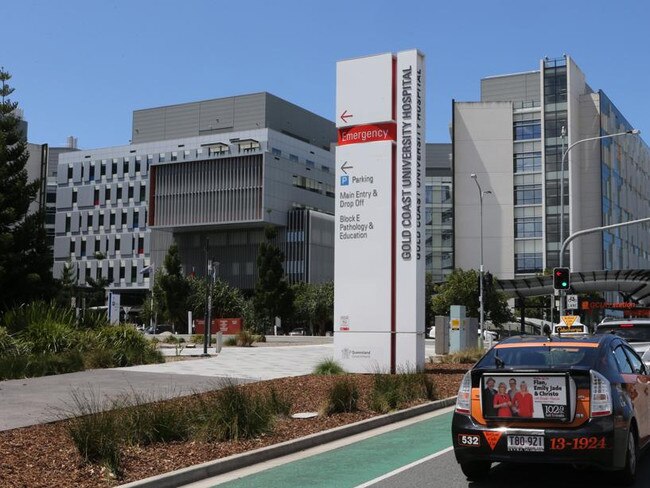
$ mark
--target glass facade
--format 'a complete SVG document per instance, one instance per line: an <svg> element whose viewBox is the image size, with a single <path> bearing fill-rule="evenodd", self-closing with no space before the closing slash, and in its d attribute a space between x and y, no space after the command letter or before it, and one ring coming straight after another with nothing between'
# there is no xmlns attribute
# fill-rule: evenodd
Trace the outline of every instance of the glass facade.
<svg viewBox="0 0 650 488"><path fill-rule="evenodd" d="M602 225L608 225L647 217L650 206L650 150L640 137L631 135L601 140L601 165ZM650 226L646 223L621 228L603 232L603 269L650 269ZM603 92L599 91L600 109L601 135L619 133L633 128Z"/></svg>
<svg viewBox="0 0 650 488"><path fill-rule="evenodd" d="M427 176L425 186L425 268L427 273L431 273L434 282L442 282L453 270L453 224L452 191L452 175L447 176Z"/></svg>
<svg viewBox="0 0 650 488"><path fill-rule="evenodd" d="M565 57L557 59L545 60L543 74L544 126L545 182L546 192L546 268L552 268L559 265L559 250L562 242L559 223L561 206L560 207L561 184L564 186L564 237L568 236L569 228L568 165L565 160L564 175L564 181L561 183L561 171L562 155L565 148L565 142L569 140L567 117L567 66ZM566 128L566 137L562 138L562 127ZM564 261L568 262L568 254Z"/></svg>

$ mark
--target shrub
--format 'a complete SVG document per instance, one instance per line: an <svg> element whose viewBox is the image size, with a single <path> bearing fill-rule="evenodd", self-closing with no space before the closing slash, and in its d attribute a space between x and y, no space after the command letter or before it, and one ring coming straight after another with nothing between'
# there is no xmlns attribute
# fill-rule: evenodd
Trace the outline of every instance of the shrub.
<svg viewBox="0 0 650 488"><path fill-rule="evenodd" d="M394 375L380 374L374 374L373 387L370 397L370 408L375 411L382 413L386 413L401 407L408 403L418 399L422 399L433 400L437 398L437 393L434 385L430 377L424 373L407 372Z"/></svg>
<svg viewBox="0 0 650 488"><path fill-rule="evenodd" d="M352 412L357 411L357 404L359 397L359 391L355 381L348 377L345 377L337 380L329 391L327 403L325 410L326 414L330 415L335 413Z"/></svg>
<svg viewBox="0 0 650 488"><path fill-rule="evenodd" d="M236 345L239 347L251 347L254 342L254 336L251 332L246 330L243 330L236 335Z"/></svg>
<svg viewBox="0 0 650 488"><path fill-rule="evenodd" d="M21 341L17 339L13 336L9 334L8 330L4 327L0 327L0 357L7 356L14 356L19 355L25 352L25 345Z"/></svg>
<svg viewBox="0 0 650 488"><path fill-rule="evenodd" d="M266 343L266 336L262 334L253 334L252 338L254 343L258 342L261 343Z"/></svg>
<svg viewBox="0 0 650 488"><path fill-rule="evenodd" d="M318 375L337 375L345 373L345 371L339 363L332 358L327 358L316 365L313 371L313 374Z"/></svg>
<svg viewBox="0 0 650 488"><path fill-rule="evenodd" d="M277 392L275 388L271 388L268 399L268 403L269 407L274 414L288 416L291 410L291 400L285 395Z"/></svg>
<svg viewBox="0 0 650 488"><path fill-rule="evenodd" d="M82 394L78 392L72 392L72 413L76 416L67 423L67 431L80 454L86 462L104 464L117 476L121 476L121 448L124 441L123 419L118 410L108 411L103 411L101 402L94 393Z"/></svg>
<svg viewBox="0 0 650 488"><path fill-rule="evenodd" d="M112 353L113 357L113 364L119 367L154 363L163 361L161 353L155 349L155 345L130 325L112 325L100 328L97 334L97 340L99 348Z"/></svg>
<svg viewBox="0 0 650 488"><path fill-rule="evenodd" d="M144 400L140 398L136 400L138 404L125 409L126 419L129 434L127 439L133 443L142 445L157 442L183 441L190 437L191 429L188 413L176 402L170 401L145 404Z"/></svg>
<svg viewBox="0 0 650 488"><path fill-rule="evenodd" d="M32 353L38 354L49 353L60 353L77 347L80 341L80 337L77 330L68 323L46 320L30 323L20 334L20 338L24 341Z"/></svg>
<svg viewBox="0 0 650 488"><path fill-rule="evenodd" d="M58 323L73 326L76 322L75 310L68 308L59 307L53 302L36 301L29 304L15 308L6 312L3 317L2 323L11 333L26 330L30 325L42 323Z"/></svg>
<svg viewBox="0 0 650 488"><path fill-rule="evenodd" d="M178 337L174 335L170 335L166 337L165 337L162 342L164 343L171 344L176 344L185 343L185 339L181 337Z"/></svg>
<svg viewBox="0 0 650 488"><path fill-rule="evenodd" d="M225 339L223 343L224 346L237 346L237 338L235 337L229 337Z"/></svg>
<svg viewBox="0 0 650 488"><path fill-rule="evenodd" d="M211 404L207 405L206 411L211 412L201 428L202 436L209 441L219 441L245 439L254 437L270 431L272 426L273 418L273 412L268 399L262 395L257 395L239 388L233 384L227 384L227 386L218 392Z"/></svg>
<svg viewBox="0 0 650 488"><path fill-rule="evenodd" d="M455 353L439 356L439 363L446 364L464 364L469 363L474 364L485 354L485 350L481 348L473 348L468 350L460 351Z"/></svg>
<svg viewBox="0 0 650 488"><path fill-rule="evenodd" d="M78 324L79 328L94 330L96 330L102 327L108 326L109 324L107 316L106 311L102 310L85 310L84 313L79 316L78 320Z"/></svg>

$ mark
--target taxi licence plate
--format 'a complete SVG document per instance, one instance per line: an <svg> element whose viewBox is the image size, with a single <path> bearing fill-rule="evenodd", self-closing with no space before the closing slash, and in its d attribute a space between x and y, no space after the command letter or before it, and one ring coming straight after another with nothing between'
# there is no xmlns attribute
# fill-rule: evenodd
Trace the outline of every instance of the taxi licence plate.
<svg viewBox="0 0 650 488"><path fill-rule="evenodd" d="M540 452L544 452L544 436L536 435L507 435L507 447L508 451L519 451Z"/></svg>

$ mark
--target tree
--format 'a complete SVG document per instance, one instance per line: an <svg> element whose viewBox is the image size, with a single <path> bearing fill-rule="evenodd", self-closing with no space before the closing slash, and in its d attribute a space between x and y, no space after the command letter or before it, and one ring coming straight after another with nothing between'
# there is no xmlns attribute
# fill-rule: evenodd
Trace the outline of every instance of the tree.
<svg viewBox="0 0 650 488"><path fill-rule="evenodd" d="M178 246L174 243L169 249L164 261L164 269L161 273L157 273L156 280L154 287L155 301L159 306L164 317L172 323L175 332L177 328L186 327L187 323L186 319L188 306L188 300L190 293L190 285L187 278L183 276Z"/></svg>
<svg viewBox="0 0 650 488"><path fill-rule="evenodd" d="M212 289L212 308L211 315L212 319L219 318L241 317L244 298L239 289L231 286L223 280L216 279ZM200 318L205 318L207 289L208 283L206 279L193 277L188 280L190 291L188 299L188 309L192 311L193 317Z"/></svg>
<svg viewBox="0 0 650 488"><path fill-rule="evenodd" d="M332 282L327 282L319 284L299 283L292 287L294 299L294 319L307 327L313 332L315 326L319 335L324 335L328 327L333 321L334 297L334 287Z"/></svg>
<svg viewBox="0 0 650 488"><path fill-rule="evenodd" d="M292 295L291 290L284 276L283 263L285 258L283 253L274 243L278 231L273 226L267 226L264 231L266 240L260 244L257 260L258 273L259 277L255 287L254 306L256 314L260 319L265 328L271 327L276 316L286 319L291 313L292 303Z"/></svg>
<svg viewBox="0 0 650 488"><path fill-rule="evenodd" d="M77 286L76 272L71 260L70 259L63 265L63 272L59 282L58 300L59 305L65 308L72 307L72 299L75 295L76 286Z"/></svg>
<svg viewBox="0 0 650 488"><path fill-rule="evenodd" d="M450 305L466 305L468 317L479 317L479 284L478 279L479 273L475 270L469 270L455 269L448 277L446 282L435 288L436 293L431 300L434 315L448 315ZM490 320L494 325L499 326L514 319L507 303L507 297L503 293L496 291L494 286L490 286L490 290L485 296L485 308L486 320Z"/></svg>
<svg viewBox="0 0 650 488"><path fill-rule="evenodd" d="M11 76L4 68L0 68L0 248L0 288L3 292L1 300L7 308L15 304L28 302L37 298L41 299L51 297L54 288L51 273L51 261L47 245L42 212L29 213L30 204L35 200L40 184L39 180L29 182L26 167L29 156L24 138L19 127L19 121L15 114L18 104L9 98L14 89L7 84Z"/></svg>

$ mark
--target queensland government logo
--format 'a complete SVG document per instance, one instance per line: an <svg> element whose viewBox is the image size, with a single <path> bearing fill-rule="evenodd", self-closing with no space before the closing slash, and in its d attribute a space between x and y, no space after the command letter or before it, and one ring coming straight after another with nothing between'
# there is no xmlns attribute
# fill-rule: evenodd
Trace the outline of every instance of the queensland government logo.
<svg viewBox="0 0 650 488"><path fill-rule="evenodd" d="M348 348L343 348L341 351L341 355L342 359L346 360L351 359L369 359L371 355L371 350L352 350Z"/></svg>

